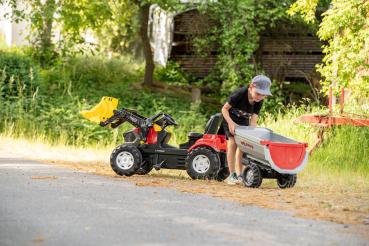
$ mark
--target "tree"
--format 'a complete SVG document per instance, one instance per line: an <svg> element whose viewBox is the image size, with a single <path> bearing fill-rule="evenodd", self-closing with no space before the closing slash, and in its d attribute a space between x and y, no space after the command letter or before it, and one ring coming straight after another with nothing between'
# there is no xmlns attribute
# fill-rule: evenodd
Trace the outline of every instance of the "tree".
<svg viewBox="0 0 369 246"><path fill-rule="evenodd" d="M60 48L59 52L68 54L74 45L84 42L82 35L84 31L90 28L95 29L99 27L103 22L111 17L109 5L104 1L93 1L89 2L81 0L74 1L70 0L59 1L53 0L25 0L21 1L15 0L0 0L0 4L8 4L12 9L11 14L6 12L5 16L17 22L24 20L30 23L30 33L28 37L30 42L34 47L41 66L44 67L55 59L56 55L56 45ZM53 27L59 26L62 38L58 44L53 43Z"/></svg>
<svg viewBox="0 0 369 246"><path fill-rule="evenodd" d="M321 40L328 42L324 47L325 56L322 64L318 66L318 71L322 74L323 78L321 82L323 86L323 90L327 92L330 85L335 84L334 88L337 92L343 87L351 89L355 98L369 98L369 1L365 0L331 0L329 9L323 13L323 19L319 26L318 34ZM299 13L308 22L316 22L315 11L317 7L322 1L299 0L290 6L289 14L293 15Z"/></svg>
<svg viewBox="0 0 369 246"><path fill-rule="evenodd" d="M120 54L131 53L137 56L142 55L142 44L140 41L140 36L137 30L139 29L138 6L131 1L121 1L109 0L109 6L111 7L111 11L112 17L104 22L101 28L100 28L95 31L98 38L101 51L106 52L112 52Z"/></svg>
<svg viewBox="0 0 369 246"><path fill-rule="evenodd" d="M153 86L153 76L155 65L153 60L153 56L150 44L148 33L148 26L150 7L153 4L157 4L163 9L169 11L173 11L177 9L181 9L182 8L178 0L135 0L136 5L139 7L139 12L140 34L141 40L143 45L143 49L145 58L145 72L143 84L145 86Z"/></svg>
<svg viewBox="0 0 369 246"><path fill-rule="evenodd" d="M23 8L19 5L17 0L0 0L0 4L9 4L13 10L11 18L17 21L22 20L29 20L31 25L32 33L30 39L37 51L42 66L46 66L49 61L55 56L55 45L52 41L52 29L55 24L59 27L62 38L57 45L61 53L65 55L71 52L75 46L84 43L83 32L89 29L101 34L101 29L109 24L118 25L123 28L130 27L128 34L139 33L145 57L145 72L143 84L146 86L152 86L153 82L154 62L148 35L148 24L150 8L151 4L157 4L161 7L166 10L172 11L180 7L179 1L175 0L130 0L108 1L62 0L23 0ZM137 8L129 8L130 14L120 14L115 10L126 11L125 7L134 4ZM132 40L131 35L120 35L121 38L127 38L127 40ZM138 25L133 24L135 19L138 19ZM119 30L122 34L125 30ZM139 30L134 30L136 26Z"/></svg>

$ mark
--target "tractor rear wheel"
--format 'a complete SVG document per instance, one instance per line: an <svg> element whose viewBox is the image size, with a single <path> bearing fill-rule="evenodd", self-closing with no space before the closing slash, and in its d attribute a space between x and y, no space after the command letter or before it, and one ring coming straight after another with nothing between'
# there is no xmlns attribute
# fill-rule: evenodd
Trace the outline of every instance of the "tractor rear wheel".
<svg viewBox="0 0 369 246"><path fill-rule="evenodd" d="M131 144L124 144L115 148L112 153L110 158L110 162L112 169L119 175L124 176L130 176L136 173L136 172L139 168L142 162L142 155L138 148L135 146Z"/></svg>
<svg viewBox="0 0 369 246"><path fill-rule="evenodd" d="M186 162L186 170L189 176L193 179L214 179L218 173L220 166L220 160L218 154L212 150L206 147L200 147L193 150L187 155Z"/></svg>
<svg viewBox="0 0 369 246"><path fill-rule="evenodd" d="M245 166L242 176L244 185L247 187L252 188L257 188L261 185L262 181L262 175L259 167L255 164L251 162Z"/></svg>
<svg viewBox="0 0 369 246"><path fill-rule="evenodd" d="M296 174L288 175L280 175L277 179L277 183L279 187L279 188L283 189L287 188L291 188L296 184L297 178Z"/></svg>

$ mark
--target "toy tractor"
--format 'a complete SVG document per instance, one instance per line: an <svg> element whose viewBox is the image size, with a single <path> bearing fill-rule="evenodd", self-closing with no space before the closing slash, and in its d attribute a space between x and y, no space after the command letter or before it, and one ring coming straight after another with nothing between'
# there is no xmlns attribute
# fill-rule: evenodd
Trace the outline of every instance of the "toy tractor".
<svg viewBox="0 0 369 246"><path fill-rule="evenodd" d="M186 170L189 176L193 179L215 179L221 181L225 179L229 175L228 168L226 164L226 140L224 135L217 134L222 121L222 117L220 113L213 115L206 124L204 133L189 132L188 137L188 141L176 147L168 144L172 134L165 129L169 126L177 126L178 124L170 115L161 112L150 117L145 117L132 110L124 108L120 110L115 110L119 100L109 97L103 97L100 103L91 110L80 112L84 117L105 127L117 128L126 121L135 127L133 129L124 133L124 143L116 147L113 151L110 158L110 163L113 170L119 175L130 176L136 174L142 175L147 174L154 168L157 170L163 169L179 169Z"/></svg>

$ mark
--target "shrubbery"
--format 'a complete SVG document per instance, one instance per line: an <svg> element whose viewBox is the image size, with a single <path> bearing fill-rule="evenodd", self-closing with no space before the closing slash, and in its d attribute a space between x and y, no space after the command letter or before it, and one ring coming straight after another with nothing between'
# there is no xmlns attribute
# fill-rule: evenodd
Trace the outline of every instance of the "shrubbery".
<svg viewBox="0 0 369 246"><path fill-rule="evenodd" d="M27 95L32 95L35 91L40 79L39 73L39 69L32 62L30 58L16 51L9 52L5 52L0 50L0 96L9 98L15 96L22 94Z"/></svg>
<svg viewBox="0 0 369 246"><path fill-rule="evenodd" d="M162 94L143 89L136 89L134 84L140 81L141 65L133 62L128 59L113 59L77 57L61 62L46 70L42 70L38 85L38 94L25 94L12 96L18 103L12 103L7 97L0 100L2 116L0 124L0 132L8 131L17 136L42 136L51 142L63 141L63 143L77 145L104 144L116 144L122 141L122 132L133 127L127 123L117 130L113 130L95 125L82 118L78 112L83 109L89 109L99 102L102 96L112 96L120 99L119 107L135 109L144 116L150 116L160 111L171 114L181 124L174 132L173 141L178 143L186 141L187 133L192 130L203 131L207 118L219 109L206 105L191 105L191 100L168 94L164 96ZM15 88L19 90L28 86L20 79ZM30 76L30 72L24 75L25 79ZM10 76L4 71L5 76Z"/></svg>

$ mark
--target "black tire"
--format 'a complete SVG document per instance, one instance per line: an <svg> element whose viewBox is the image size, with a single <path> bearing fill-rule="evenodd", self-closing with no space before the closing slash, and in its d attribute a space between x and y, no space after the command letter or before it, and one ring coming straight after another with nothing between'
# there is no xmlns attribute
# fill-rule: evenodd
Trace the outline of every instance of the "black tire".
<svg viewBox="0 0 369 246"><path fill-rule="evenodd" d="M292 174L288 175L280 175L277 179L277 183L279 188L283 189L288 188L293 188L296 183L297 179L297 175L295 174Z"/></svg>
<svg viewBox="0 0 369 246"><path fill-rule="evenodd" d="M110 159L110 163L112 168L118 175L125 176L130 176L136 173L136 172L139 168L142 162L142 155L138 148L135 146L131 144L124 144L115 148L112 153Z"/></svg>
<svg viewBox="0 0 369 246"><path fill-rule="evenodd" d="M250 163L246 165L242 174L243 182L246 187L253 188L259 188L262 182L262 175L260 169L257 165L253 163Z"/></svg>
<svg viewBox="0 0 369 246"><path fill-rule="evenodd" d="M223 167L225 168L221 168L215 178L216 180L221 182L225 180L230 174L228 167Z"/></svg>
<svg viewBox="0 0 369 246"><path fill-rule="evenodd" d="M187 155L186 162L186 170L189 176L193 179L214 179L218 173L220 168L220 159L217 153L210 149L206 147L200 147L193 150Z"/></svg>
<svg viewBox="0 0 369 246"><path fill-rule="evenodd" d="M143 162L142 162L140 167L136 172L136 174L141 175L145 175L149 173L153 168L153 167L152 163L145 161Z"/></svg>

